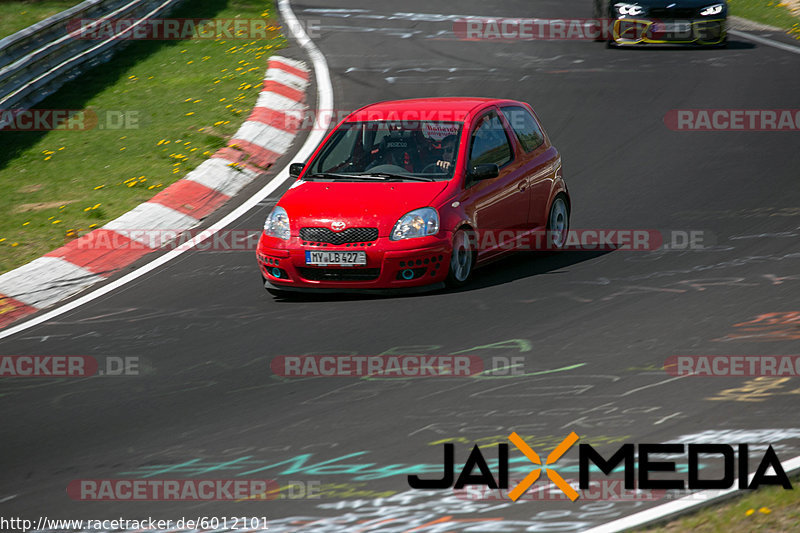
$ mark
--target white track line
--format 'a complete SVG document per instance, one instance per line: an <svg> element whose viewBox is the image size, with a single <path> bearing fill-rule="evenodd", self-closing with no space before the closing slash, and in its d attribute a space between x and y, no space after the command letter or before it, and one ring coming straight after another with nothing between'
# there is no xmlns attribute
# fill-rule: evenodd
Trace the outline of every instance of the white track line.
<svg viewBox="0 0 800 533"><path fill-rule="evenodd" d="M784 43L737 30L728 30L728 33L738 37L750 40L769 46L793 53L800 54L800 47L794 46Z"/></svg>
<svg viewBox="0 0 800 533"><path fill-rule="evenodd" d="M222 219L194 237L184 245L168 252L128 274L77 299L22 323L0 331L0 339L6 338L59 316L105 295L143 276L174 259L210 237L218 231L228 226L244 215L275 191L289 178L288 166L282 169L269 183ZM317 109L333 109L333 92L330 75L325 57L305 32L292 10L289 0L278 0L279 9L288 27L299 44L307 53L313 64L317 90ZM324 114L319 117L320 124L313 129L297 155L296 160L307 160L322 140L330 124L330 117Z"/></svg>
<svg viewBox="0 0 800 533"><path fill-rule="evenodd" d="M711 490L699 491L683 498L648 509L584 531L584 533L615 533L649 524L669 518L673 515L684 514L696 507L709 505L727 497L732 497L736 491L740 491L737 479L732 488L721 490ZM800 469L800 456L781 463L788 476L795 470ZM747 477L752 480L754 472Z"/></svg>

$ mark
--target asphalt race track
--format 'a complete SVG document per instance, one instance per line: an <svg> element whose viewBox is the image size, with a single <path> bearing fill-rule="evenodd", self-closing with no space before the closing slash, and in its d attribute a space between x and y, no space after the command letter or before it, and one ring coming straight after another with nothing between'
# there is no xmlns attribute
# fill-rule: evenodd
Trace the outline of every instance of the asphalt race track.
<svg viewBox="0 0 800 533"><path fill-rule="evenodd" d="M669 500L627 501L617 498L546 501L476 500L448 489L429 493L410 489L406 475L442 476L419 465L442 465L443 442L456 442L456 474L476 442L490 460L514 430L544 457L571 431L608 454L624 443L703 442L751 444L750 473L770 443L783 462L800 455L799 387L797 378L675 377L662 368L673 355L788 355L800 353L800 146L798 132L685 132L669 130L663 119L671 109L798 109L799 55L733 36L728 49L611 49L591 41L462 41L453 36L453 16L592 17L588 1L381 2L317 0L291 3L296 16L318 28L314 41L329 61L336 109L350 110L378 100L432 96L506 97L531 102L561 153L573 203L572 229L657 229L670 241L696 231L695 249L521 254L479 270L464 290L403 297L310 297L284 302L263 291L253 252L191 251L112 293L0 342L0 354L139 357L140 376L1 380L0 511L5 516L93 519L124 517L267 517L270 531L351 532L582 531ZM308 354L472 354L489 363L522 356L521 366L505 374L415 379L279 378L269 367L274 356ZM92 502L71 500L65 489L73 479L274 479L282 486L305 487L270 502ZM259 229L278 194L236 222L239 229ZM558 462L557 472L577 486L577 445ZM533 466L512 445L511 481L519 481ZM719 461L704 464L710 477L719 472ZM302 497L304 489L323 491L319 499ZM303 51L294 45L285 53L303 59Z"/></svg>

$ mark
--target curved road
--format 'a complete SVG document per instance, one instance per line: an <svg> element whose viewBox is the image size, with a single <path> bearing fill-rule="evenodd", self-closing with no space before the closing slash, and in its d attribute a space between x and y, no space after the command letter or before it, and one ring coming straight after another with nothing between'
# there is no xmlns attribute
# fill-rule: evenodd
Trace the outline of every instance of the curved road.
<svg viewBox="0 0 800 533"><path fill-rule="evenodd" d="M606 453L626 442L748 442L755 451L771 443L784 461L800 454L797 379L671 377L661 366L672 355L781 355L798 354L800 298L800 155L797 132L675 132L662 122L669 110L714 108L751 109L798 108L798 55L734 37L725 50L611 50L591 41L460 42L452 33L452 16L591 17L589 2L563 0L440 3L411 0L398 7L376 2L311 0L291 5L298 17L320 31L314 39L330 63L336 109L349 110L379 99L468 95L519 99L532 103L561 154L574 205L572 228L660 230L670 239L698 231L704 246L689 250L574 252L538 257L520 255L482 269L463 291L394 298L325 297L280 302L263 292L252 252L191 252L97 300L0 342L1 354L139 357L140 376L53 380L2 379L0 513L5 516L64 518L267 516L271 531L580 531L667 501L543 501L475 500L448 490L429 493L409 489L406 474L440 475L420 465L441 465L443 442L456 442L456 465L462 465L474 443L483 444L487 459L496 458L496 444L515 430L540 454L548 454L571 430ZM522 356L521 375L395 380L337 378L280 379L271 372L270 360L283 354L474 354L488 363ZM285 498L267 502L87 502L70 500L65 489L72 479L269 479L321 491L321 499ZM277 195L238 221L236 228L258 229ZM576 480L577 445L559 461L557 470L566 478ZM511 481L523 478L533 465L512 448ZM759 454L753 451L749 470L754 472Z"/></svg>

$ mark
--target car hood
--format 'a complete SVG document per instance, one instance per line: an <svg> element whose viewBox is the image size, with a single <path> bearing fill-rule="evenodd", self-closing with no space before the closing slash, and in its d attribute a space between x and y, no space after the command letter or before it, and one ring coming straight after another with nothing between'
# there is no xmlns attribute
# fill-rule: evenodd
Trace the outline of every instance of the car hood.
<svg viewBox="0 0 800 533"><path fill-rule="evenodd" d="M412 210L431 205L433 201L448 185L447 181L425 182L336 182L296 181L277 203L288 213L292 235L298 235L300 227L322 227L331 228L331 223L338 221L344 222L347 227L378 227L380 237L388 236L397 220L402 216Z"/></svg>

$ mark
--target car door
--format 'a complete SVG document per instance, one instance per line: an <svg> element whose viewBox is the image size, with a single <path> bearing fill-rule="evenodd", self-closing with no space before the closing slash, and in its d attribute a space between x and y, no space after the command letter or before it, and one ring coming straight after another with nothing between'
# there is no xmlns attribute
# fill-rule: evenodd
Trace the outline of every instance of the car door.
<svg viewBox="0 0 800 533"><path fill-rule="evenodd" d="M490 256L500 251L500 233L506 230L523 230L527 223L529 208L529 197L523 164L518 155L515 144L500 117L497 109L493 108L476 120L470 132L467 169L482 164L493 163L498 165L501 173L495 178L475 182L465 181L465 190L475 210L475 218L479 232L479 256ZM510 235L506 231L506 239Z"/></svg>
<svg viewBox="0 0 800 533"><path fill-rule="evenodd" d="M547 142L540 124L527 108L517 105L501 106L501 112L508 122L518 141L523 154L520 158L522 162L521 171L526 177L530 196L527 223L529 228L543 229L547 223L548 213L548 204L554 181L557 173L560 169L560 157L556 149Z"/></svg>

